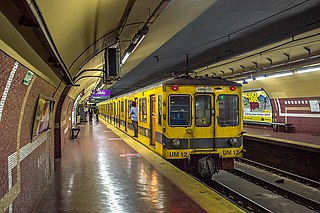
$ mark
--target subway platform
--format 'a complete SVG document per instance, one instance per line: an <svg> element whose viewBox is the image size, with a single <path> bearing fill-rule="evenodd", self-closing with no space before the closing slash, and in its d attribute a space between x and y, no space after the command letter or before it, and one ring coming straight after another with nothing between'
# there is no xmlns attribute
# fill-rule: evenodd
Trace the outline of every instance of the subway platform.
<svg viewBox="0 0 320 213"><path fill-rule="evenodd" d="M295 133L275 132L271 129L273 128L260 129L249 127L244 127L245 136L258 137L272 140L280 142L289 143L297 145L320 149L320 136L316 135L307 134L299 133Z"/></svg>
<svg viewBox="0 0 320 213"><path fill-rule="evenodd" d="M161 158L129 136L103 121L98 122L94 121L81 126L80 134L66 150L63 154L61 159L56 163L55 172L35 212L243 212L239 208L196 181Z"/></svg>

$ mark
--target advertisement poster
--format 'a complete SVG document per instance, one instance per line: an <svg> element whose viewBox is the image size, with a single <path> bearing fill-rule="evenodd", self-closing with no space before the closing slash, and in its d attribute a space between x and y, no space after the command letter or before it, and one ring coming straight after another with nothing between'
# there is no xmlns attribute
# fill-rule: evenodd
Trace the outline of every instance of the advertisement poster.
<svg viewBox="0 0 320 213"><path fill-rule="evenodd" d="M40 97L38 100L36 111L34 118L33 126L32 137L33 138L40 133L46 131L50 126L50 119L52 115L53 105L53 101L44 99Z"/></svg>
<svg viewBox="0 0 320 213"><path fill-rule="evenodd" d="M258 90L243 91L243 105L244 119L244 123L271 123L272 121L272 108L269 96L267 94L263 89L256 89Z"/></svg>

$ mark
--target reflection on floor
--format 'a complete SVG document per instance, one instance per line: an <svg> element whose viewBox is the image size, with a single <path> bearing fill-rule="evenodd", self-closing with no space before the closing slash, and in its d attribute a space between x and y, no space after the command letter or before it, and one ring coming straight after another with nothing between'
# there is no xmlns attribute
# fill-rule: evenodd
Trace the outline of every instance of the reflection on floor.
<svg viewBox="0 0 320 213"><path fill-rule="evenodd" d="M62 159L56 163L56 170L52 181L48 187L36 211L37 212L148 212L204 212L199 205L192 200L143 158L111 131L104 124L94 121L82 126L79 135L63 154Z"/></svg>

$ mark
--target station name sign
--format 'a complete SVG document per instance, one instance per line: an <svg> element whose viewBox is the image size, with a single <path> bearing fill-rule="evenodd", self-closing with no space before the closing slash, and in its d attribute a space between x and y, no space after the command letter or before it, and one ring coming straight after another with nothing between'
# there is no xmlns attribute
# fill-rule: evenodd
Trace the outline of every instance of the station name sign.
<svg viewBox="0 0 320 213"><path fill-rule="evenodd" d="M110 90L99 90L95 91L95 89L92 93L92 97L94 98L101 97L110 97Z"/></svg>

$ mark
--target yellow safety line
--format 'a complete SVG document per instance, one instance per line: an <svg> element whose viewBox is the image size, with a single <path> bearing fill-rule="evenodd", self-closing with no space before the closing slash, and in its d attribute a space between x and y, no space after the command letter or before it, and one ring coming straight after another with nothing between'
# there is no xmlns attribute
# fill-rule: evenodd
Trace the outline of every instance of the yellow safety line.
<svg viewBox="0 0 320 213"><path fill-rule="evenodd" d="M265 137L252 134L245 133L244 136L247 136L257 138L271 140L278 142L291 144L307 147L318 149L320 149L320 145L314 144L309 144L305 142L293 141L294 140L283 139L271 137Z"/></svg>
<svg viewBox="0 0 320 213"><path fill-rule="evenodd" d="M217 193L209 189L204 185L197 181L162 158L144 146L133 139L125 133L119 130L113 126L102 119L101 118L102 123L103 123L116 134L121 138L130 146L135 150L165 176L186 194L204 209L208 212L245 212L227 200Z"/></svg>

